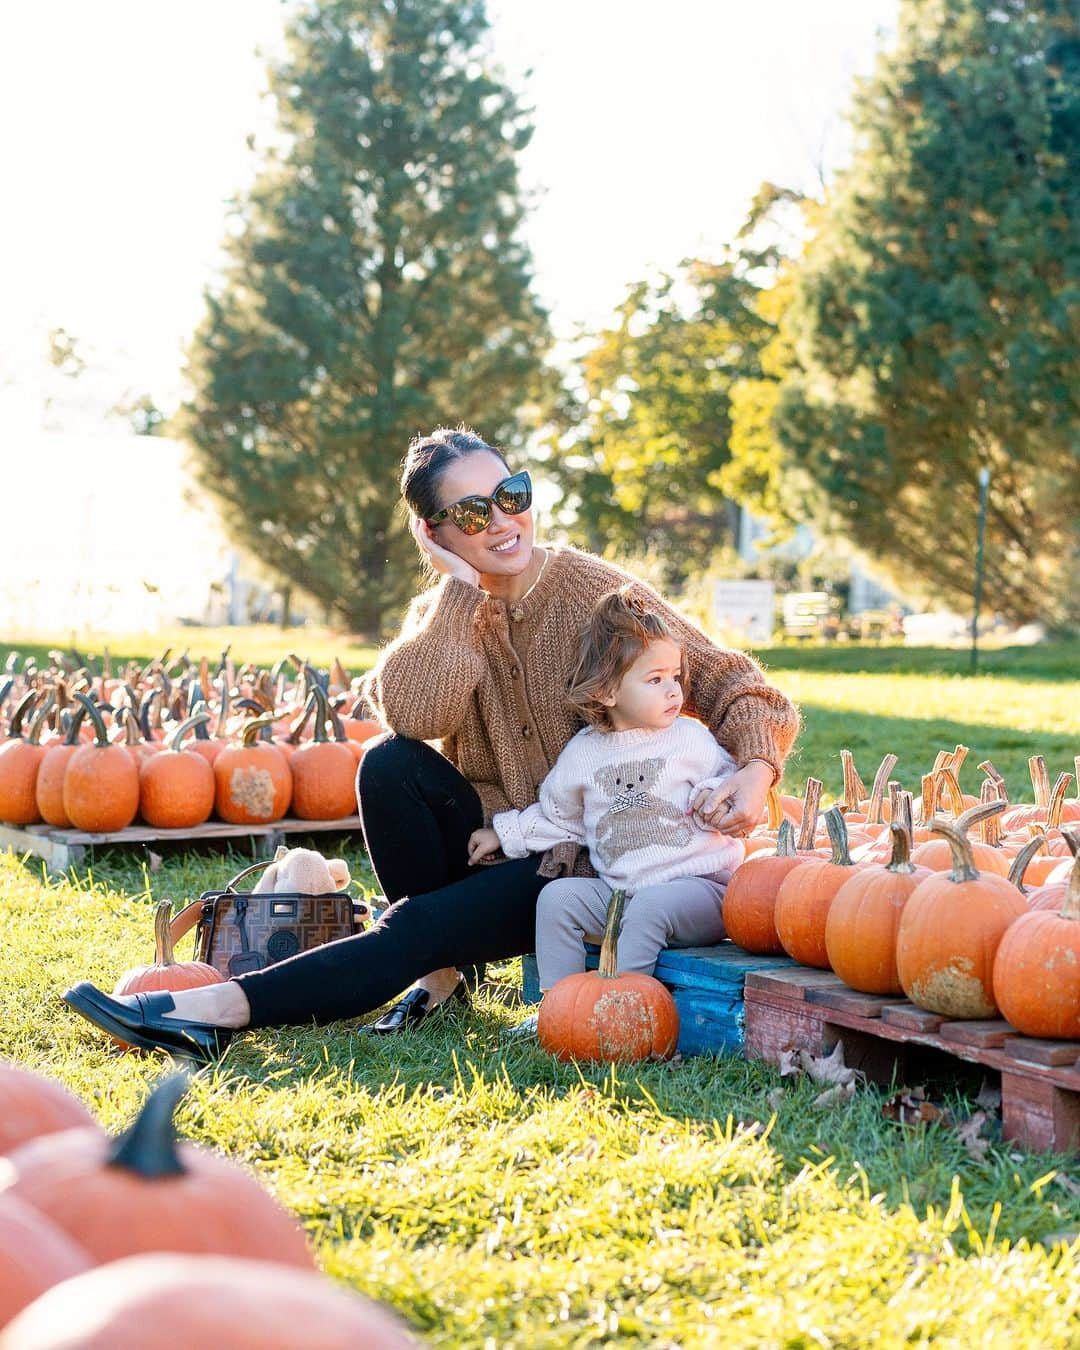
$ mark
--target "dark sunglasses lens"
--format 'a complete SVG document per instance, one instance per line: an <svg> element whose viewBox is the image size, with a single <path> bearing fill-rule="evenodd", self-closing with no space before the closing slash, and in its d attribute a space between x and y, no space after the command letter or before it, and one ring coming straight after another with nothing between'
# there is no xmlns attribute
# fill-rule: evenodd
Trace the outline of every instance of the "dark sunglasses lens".
<svg viewBox="0 0 1080 1350"><path fill-rule="evenodd" d="M494 499L500 510L509 515L523 514L531 505L532 495L530 481L526 475L522 474L511 477L503 482L495 492Z"/></svg>
<svg viewBox="0 0 1080 1350"><path fill-rule="evenodd" d="M488 499L474 496L455 503L449 508L450 516L459 529L467 535L475 535L486 529L491 522L491 505Z"/></svg>

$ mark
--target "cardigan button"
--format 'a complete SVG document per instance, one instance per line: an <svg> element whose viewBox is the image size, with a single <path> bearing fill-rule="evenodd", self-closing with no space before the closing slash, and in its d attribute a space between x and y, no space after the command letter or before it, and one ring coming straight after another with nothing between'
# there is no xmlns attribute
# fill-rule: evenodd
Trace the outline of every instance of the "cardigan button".
<svg viewBox="0 0 1080 1350"><path fill-rule="evenodd" d="M529 739L532 735L532 730L530 726L524 725L522 729L522 734L525 739Z"/></svg>
<svg viewBox="0 0 1080 1350"><path fill-rule="evenodd" d="M519 666L515 665L511 667L510 674L513 679L518 679L521 673Z"/></svg>
<svg viewBox="0 0 1080 1350"><path fill-rule="evenodd" d="M509 611L511 620L515 622L520 622L524 617L524 612L520 607L512 606Z"/></svg>

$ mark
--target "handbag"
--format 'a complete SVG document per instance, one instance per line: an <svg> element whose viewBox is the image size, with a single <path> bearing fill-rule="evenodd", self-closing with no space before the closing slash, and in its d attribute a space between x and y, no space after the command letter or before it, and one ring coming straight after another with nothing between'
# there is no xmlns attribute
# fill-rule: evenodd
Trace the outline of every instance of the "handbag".
<svg viewBox="0 0 1080 1350"><path fill-rule="evenodd" d="M371 912L367 904L339 890L315 895L293 892L256 892L236 890L238 882L270 865L272 858L245 868L228 882L224 889L205 891L172 919L170 929L174 945L192 929L196 928L194 959L210 965L226 978L257 971L315 947L361 933Z"/></svg>

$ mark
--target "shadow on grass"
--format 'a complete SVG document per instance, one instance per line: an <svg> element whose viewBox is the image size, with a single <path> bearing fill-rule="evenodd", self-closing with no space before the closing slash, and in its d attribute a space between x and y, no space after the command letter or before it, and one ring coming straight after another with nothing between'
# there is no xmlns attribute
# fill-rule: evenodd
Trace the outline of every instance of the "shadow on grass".
<svg viewBox="0 0 1080 1350"><path fill-rule="evenodd" d="M979 651L979 676L971 677L969 650L937 647L895 646L856 643L798 644L756 648L753 653L767 669L819 672L964 676L974 679L990 675L1030 681L1080 680L1080 640L1031 646L1018 646Z"/></svg>

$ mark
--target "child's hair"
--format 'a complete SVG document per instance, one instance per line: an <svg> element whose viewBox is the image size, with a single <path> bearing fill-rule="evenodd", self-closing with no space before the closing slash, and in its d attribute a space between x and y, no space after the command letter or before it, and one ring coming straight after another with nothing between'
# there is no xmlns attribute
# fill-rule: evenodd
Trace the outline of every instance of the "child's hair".
<svg viewBox="0 0 1080 1350"><path fill-rule="evenodd" d="M606 593L597 600L581 634L577 659L568 681L567 701L570 708L588 723L599 726L610 725L609 710L600 700L612 694L627 671L650 643L665 639L682 647L664 619L632 594L633 586L627 585L618 590ZM682 671L684 682L687 674L685 652L682 658Z"/></svg>

